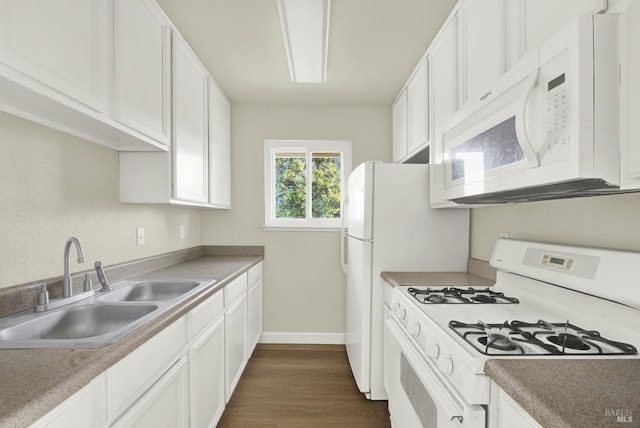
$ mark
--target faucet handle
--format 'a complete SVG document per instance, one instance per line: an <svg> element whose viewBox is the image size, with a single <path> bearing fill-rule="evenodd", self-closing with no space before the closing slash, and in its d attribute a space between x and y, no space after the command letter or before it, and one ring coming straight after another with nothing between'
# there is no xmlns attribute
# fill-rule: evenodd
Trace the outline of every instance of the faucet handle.
<svg viewBox="0 0 640 428"><path fill-rule="evenodd" d="M84 277L83 288L83 292L87 292L92 290L92 286L91 275L89 272L86 272Z"/></svg>
<svg viewBox="0 0 640 428"><path fill-rule="evenodd" d="M102 286L101 291L108 291L110 290L104 270L100 261L96 261L94 265L98 278L99 281L101 285Z"/></svg>
<svg viewBox="0 0 640 428"><path fill-rule="evenodd" d="M46 283L42 283L30 288L39 288L38 297L37 303L35 307L35 312L40 312L44 311L49 303L49 295L46 287Z"/></svg>

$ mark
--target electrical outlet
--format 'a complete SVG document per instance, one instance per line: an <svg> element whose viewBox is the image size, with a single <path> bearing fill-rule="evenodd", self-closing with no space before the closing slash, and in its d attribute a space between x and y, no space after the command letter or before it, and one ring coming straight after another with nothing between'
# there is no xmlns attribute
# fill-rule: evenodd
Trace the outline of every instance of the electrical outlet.
<svg viewBox="0 0 640 428"><path fill-rule="evenodd" d="M145 243L145 231L143 227L137 227L136 229L136 233L137 245L144 245Z"/></svg>
<svg viewBox="0 0 640 428"><path fill-rule="evenodd" d="M183 239L186 237L186 230L185 225L180 225L180 229L179 230L180 234L180 238Z"/></svg>

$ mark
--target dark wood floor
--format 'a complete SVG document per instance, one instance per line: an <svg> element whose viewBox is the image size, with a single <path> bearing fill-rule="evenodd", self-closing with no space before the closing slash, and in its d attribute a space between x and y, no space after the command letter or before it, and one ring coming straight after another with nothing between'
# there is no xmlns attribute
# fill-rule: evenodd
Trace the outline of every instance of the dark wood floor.
<svg viewBox="0 0 640 428"><path fill-rule="evenodd" d="M324 428L328 427L347 428L390 428L386 402L369 401L359 392L352 376L344 346L328 345L265 345L256 347L217 428Z"/></svg>

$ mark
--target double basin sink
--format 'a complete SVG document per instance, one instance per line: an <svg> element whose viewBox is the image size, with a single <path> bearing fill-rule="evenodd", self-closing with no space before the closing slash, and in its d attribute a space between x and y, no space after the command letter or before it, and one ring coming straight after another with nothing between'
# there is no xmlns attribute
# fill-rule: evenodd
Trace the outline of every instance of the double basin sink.
<svg viewBox="0 0 640 428"><path fill-rule="evenodd" d="M111 291L94 291L86 293L88 298L43 313L25 312L0 320L0 348L92 348L111 344L207 287L215 283L215 280L202 281L198 280L164 280L160 281L124 281L111 285Z"/></svg>

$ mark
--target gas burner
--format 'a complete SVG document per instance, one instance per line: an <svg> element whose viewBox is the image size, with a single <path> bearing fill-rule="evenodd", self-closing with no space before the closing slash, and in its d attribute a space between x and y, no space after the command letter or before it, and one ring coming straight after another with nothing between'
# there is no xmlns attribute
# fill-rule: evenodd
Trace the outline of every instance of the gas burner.
<svg viewBox="0 0 640 428"><path fill-rule="evenodd" d="M581 338L575 335L567 333L560 333L560 334L553 336L548 337L548 340L554 344L559 346L563 348L568 348L578 350L589 350L589 345L584 342Z"/></svg>
<svg viewBox="0 0 640 428"><path fill-rule="evenodd" d="M431 303L439 304L443 303L447 303L448 301L445 297L438 295L431 295L427 297L424 299L428 301Z"/></svg>
<svg viewBox="0 0 640 428"><path fill-rule="evenodd" d="M586 331L567 322L563 323L551 323L541 320L534 323L515 321L500 323L485 323L481 321L475 324L451 320L448 326L480 352L486 355L503 355L508 354L533 356L540 355L638 355L637 349L632 345L603 338L597 331Z"/></svg>
<svg viewBox="0 0 640 428"><path fill-rule="evenodd" d="M518 348L522 349L523 348L516 344L509 338L501 334L488 334L487 336L479 337L478 342L485 345L487 350L490 348L496 349L504 351L514 351L518 349Z"/></svg>
<svg viewBox="0 0 640 428"><path fill-rule="evenodd" d="M488 288L482 289L475 289L470 287L466 289L456 287L432 288L421 289L413 287L409 287L406 291L422 304L492 304L519 303L518 299L505 296L504 293L494 291Z"/></svg>

